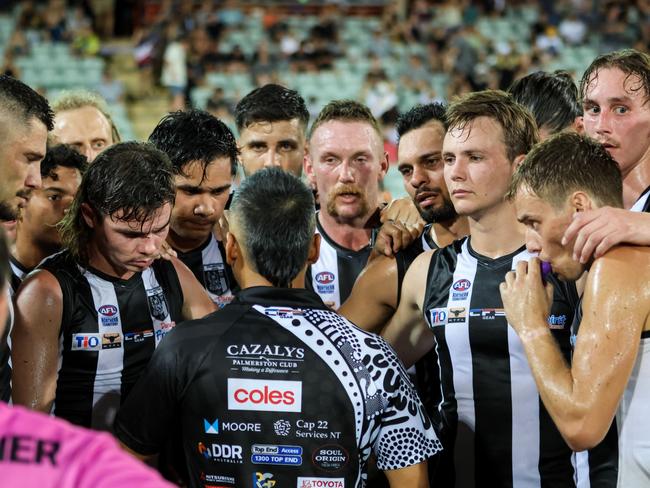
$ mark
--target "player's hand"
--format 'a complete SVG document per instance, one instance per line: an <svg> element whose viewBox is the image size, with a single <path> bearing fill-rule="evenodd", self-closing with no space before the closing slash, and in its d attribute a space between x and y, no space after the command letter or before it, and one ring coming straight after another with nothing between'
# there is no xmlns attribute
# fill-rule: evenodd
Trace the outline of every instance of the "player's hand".
<svg viewBox="0 0 650 488"><path fill-rule="evenodd" d="M169 261L173 258L177 258L177 254L175 250L171 247L167 241L163 241L163 242L160 249L158 257L159 259L161 258Z"/></svg>
<svg viewBox="0 0 650 488"><path fill-rule="evenodd" d="M532 258L530 262L522 261L518 263L515 270L506 274L505 282L501 283L499 288L507 319L514 329L519 333L542 325L546 327L547 319L550 313L553 296L553 284L542 282L541 263L538 258Z"/></svg>
<svg viewBox="0 0 650 488"><path fill-rule="evenodd" d="M405 225L417 226L421 225L422 229L425 224L411 198L406 197L390 201L381 211L380 220L383 224L388 221L394 221L399 222Z"/></svg>
<svg viewBox="0 0 650 488"><path fill-rule="evenodd" d="M562 242L564 246L576 239L573 248L573 258L584 264L591 258L599 258L614 246L623 243L638 245L650 245L650 215L639 212L634 212L618 208L608 207L603 207L598 209L575 213L572 222L565 232Z"/></svg>
<svg viewBox="0 0 650 488"><path fill-rule="evenodd" d="M388 257L392 256L397 252L405 248L421 235L424 226L406 224L396 221L390 220L383 223L376 237L372 255L384 255Z"/></svg>

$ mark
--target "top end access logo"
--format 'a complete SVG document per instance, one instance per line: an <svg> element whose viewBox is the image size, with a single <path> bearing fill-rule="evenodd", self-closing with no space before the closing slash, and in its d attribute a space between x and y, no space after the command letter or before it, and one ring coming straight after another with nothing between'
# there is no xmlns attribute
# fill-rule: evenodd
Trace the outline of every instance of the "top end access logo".
<svg viewBox="0 0 650 488"><path fill-rule="evenodd" d="M234 378L228 378L228 410L264 411L301 412L302 400L302 382L295 381L258 380Z"/></svg>

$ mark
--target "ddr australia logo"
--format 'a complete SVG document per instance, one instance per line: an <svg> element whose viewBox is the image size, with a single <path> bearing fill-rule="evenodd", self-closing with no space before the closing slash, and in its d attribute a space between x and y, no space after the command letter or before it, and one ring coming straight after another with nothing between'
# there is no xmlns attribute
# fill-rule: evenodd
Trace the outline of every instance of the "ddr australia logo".
<svg viewBox="0 0 650 488"><path fill-rule="evenodd" d="M276 435L283 436L287 436L290 434L291 428L291 424L289 421L283 419L281 420L275 421L273 425Z"/></svg>
<svg viewBox="0 0 650 488"><path fill-rule="evenodd" d="M164 321L169 315L167 303L163 291L161 287L157 287L155 288L147 290L148 304L150 312L152 317L160 321Z"/></svg>

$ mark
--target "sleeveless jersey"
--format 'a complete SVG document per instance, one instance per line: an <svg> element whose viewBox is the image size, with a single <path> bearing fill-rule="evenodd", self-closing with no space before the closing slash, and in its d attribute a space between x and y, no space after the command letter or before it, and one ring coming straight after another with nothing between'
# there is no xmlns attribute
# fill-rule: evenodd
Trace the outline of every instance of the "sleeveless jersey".
<svg viewBox="0 0 650 488"><path fill-rule="evenodd" d="M562 438L542 403L521 342L516 333L507 323L498 286L518 262L533 257L523 247L511 254L493 260L472 251L469 238L463 238L433 254L428 274L424 305L425 319L435 335L439 367L442 399L439 408L444 424L443 443L446 449L452 449L458 423L464 423L474 434L475 479L478 485L521 488L548 486L572 488L578 475L573 454ZM549 277L555 286L555 295L548 323L566 359L570 358L571 321L574 314L575 302L555 277Z"/></svg>
<svg viewBox="0 0 650 488"><path fill-rule="evenodd" d="M306 288L318 294L325 303L333 302L333 308L338 309L343 302L347 299L358 276L365 267L372 248L370 244L359 251L354 251L340 246L333 241L325 232L317 218L316 223L316 232L321 235L320 255L318 261L309 267L306 276Z"/></svg>
<svg viewBox="0 0 650 488"><path fill-rule="evenodd" d="M101 430L110 430L118 407L142 373L151 356L163 337L182 319L183 294L173 263L158 259L150 267L126 280L119 279L90 268L82 268L66 250L45 259L38 267L53 273L61 287L63 295L63 310L60 334L60 355L54 414L76 424Z"/></svg>
<svg viewBox="0 0 650 488"><path fill-rule="evenodd" d="M192 272L197 279L206 290L214 303L221 307L228 303L232 300L233 294L238 288L234 276L230 267L225 260L225 249L220 241L218 241L212 233L209 239L200 247L194 250L185 253L177 251L178 259L182 261Z"/></svg>
<svg viewBox="0 0 650 488"><path fill-rule="evenodd" d="M242 290L231 304L201 320L182 324L168 336L154 356L146 374L120 411L116 423L116 436L133 450L145 454L159 451L169 434L163 427L178 421L182 431L182 441L193 487L215 486L236 487L255 486L360 488L364 486L366 465L371 451L375 453L379 469L394 469L415 464L437 453L441 447L433 428L401 364L389 346L378 336L362 331L328 308L314 293L307 290L256 287Z"/></svg>
<svg viewBox="0 0 650 488"><path fill-rule="evenodd" d="M650 187L648 187L641 195L637 200L630 210L632 211L645 212L650 212Z"/></svg>

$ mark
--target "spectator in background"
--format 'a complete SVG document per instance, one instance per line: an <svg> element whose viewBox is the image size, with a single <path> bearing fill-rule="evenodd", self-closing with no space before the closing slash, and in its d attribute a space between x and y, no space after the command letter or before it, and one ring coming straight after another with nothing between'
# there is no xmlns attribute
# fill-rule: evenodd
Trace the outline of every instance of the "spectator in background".
<svg viewBox="0 0 650 488"><path fill-rule="evenodd" d="M188 41L185 36L175 35L174 40L169 43L165 49L163 57L163 62L161 78L161 84L167 88L171 96L170 111L182 110L185 106L185 99L188 80L187 63L187 57Z"/></svg>

